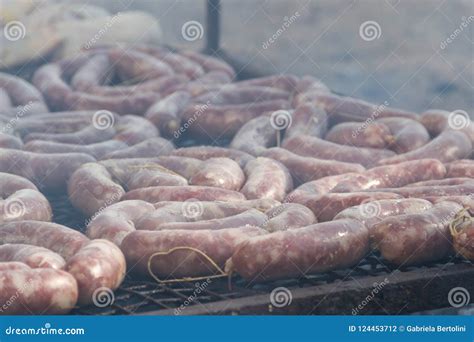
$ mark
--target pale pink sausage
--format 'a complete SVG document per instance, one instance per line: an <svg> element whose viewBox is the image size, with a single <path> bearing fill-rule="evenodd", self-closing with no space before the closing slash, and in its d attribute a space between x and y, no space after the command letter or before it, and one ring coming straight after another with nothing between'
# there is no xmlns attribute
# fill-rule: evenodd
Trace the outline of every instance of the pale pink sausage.
<svg viewBox="0 0 474 342"><path fill-rule="evenodd" d="M64 259L58 254L48 249L41 247L24 244L5 244L0 246L0 262L22 262L32 268L44 268L63 269L66 263Z"/></svg>
<svg viewBox="0 0 474 342"><path fill-rule="evenodd" d="M286 278L297 278L304 277L310 274L324 272L348 267L358 263L369 251L369 238L367 229L359 221L347 219L332 222L320 223L297 229L288 230L251 238L241 243L226 264L226 272L236 272L247 280L252 282Z"/></svg>
<svg viewBox="0 0 474 342"><path fill-rule="evenodd" d="M31 269L26 264L24 268L16 268L0 270L0 304L0 315L56 315L65 314L72 310L76 304L78 296L78 291L77 284L73 276L64 271L48 268ZM9 263L4 263L8 266Z"/></svg>
<svg viewBox="0 0 474 342"><path fill-rule="evenodd" d="M78 284L79 293L78 304L89 304L98 300L99 292L103 288L114 290L118 288L124 279L126 271L126 264L124 255L116 245L106 240L99 239L91 241L85 245L72 257L66 263L65 270L74 276Z"/></svg>
<svg viewBox="0 0 474 342"><path fill-rule="evenodd" d="M217 230L199 230L193 231L185 230L139 231L132 232L123 240L121 248L124 251L128 265L136 265L133 272L149 275L148 262L150 262L152 272L163 280L186 277L206 276L218 273L216 269L199 253L194 250L188 249L176 250L172 252L173 248L182 247L197 249L214 261L223 270L226 261L233 253L238 244L247 240L251 237L266 234L266 231L260 228L250 226ZM163 254L152 257L153 254L158 252Z"/></svg>
<svg viewBox="0 0 474 342"><path fill-rule="evenodd" d="M244 169L247 179L241 191L247 199L273 199L281 202L285 197L287 193L293 189L293 182L290 174L287 168L279 162L268 158L260 157L247 163Z"/></svg>

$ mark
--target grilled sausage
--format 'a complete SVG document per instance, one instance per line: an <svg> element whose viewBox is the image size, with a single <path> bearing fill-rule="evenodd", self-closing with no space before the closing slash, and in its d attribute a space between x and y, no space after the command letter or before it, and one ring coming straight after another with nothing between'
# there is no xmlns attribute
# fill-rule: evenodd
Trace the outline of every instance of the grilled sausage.
<svg viewBox="0 0 474 342"><path fill-rule="evenodd" d="M201 167L194 174L189 180L189 184L194 185L217 187L230 190L239 191L245 181L245 176L238 163L228 158L212 158L203 162Z"/></svg>
<svg viewBox="0 0 474 342"><path fill-rule="evenodd" d="M5 244L0 246L0 262L21 262L32 268L44 268L63 269L66 263L64 259L58 254L48 249L41 247L24 244Z"/></svg>
<svg viewBox="0 0 474 342"><path fill-rule="evenodd" d="M197 250L205 254L221 268L223 268L227 259L231 257L237 245L251 237L262 235L267 232L260 228L247 226L247 227L232 228L216 230L197 230L193 231L185 230L141 231L131 232L123 241L121 247L125 254L127 263L135 266L134 271L143 274L148 274L148 262L153 273L163 280L175 278L205 276L217 274L217 270ZM172 250L180 247L185 247L185 249ZM154 253L164 253L153 257Z"/></svg>
<svg viewBox="0 0 474 342"><path fill-rule="evenodd" d="M296 136L285 141L282 146L292 152L303 156L324 159L334 160L351 163L358 163L366 167L374 166L379 160L392 157L396 154L390 150L382 149L362 148L342 145L323 140L316 137L304 136Z"/></svg>
<svg viewBox="0 0 474 342"><path fill-rule="evenodd" d="M64 271L55 269L47 268L32 269L23 263L24 267L15 266L10 269L5 268L0 270L0 304L0 315L11 315L26 314L45 315L65 314L72 310L76 304L78 296L78 291L77 284L73 276ZM4 263L8 266L13 263Z"/></svg>
<svg viewBox="0 0 474 342"><path fill-rule="evenodd" d="M330 193L319 195L313 195L305 196L301 201L302 204L311 209L316 216L319 222L330 221L341 211L349 207L376 200L391 199L397 199L403 197L397 194L388 192L354 192L352 193Z"/></svg>
<svg viewBox="0 0 474 342"><path fill-rule="evenodd" d="M323 272L351 266L359 262L369 252L369 238L367 229L359 221L347 219L324 223L320 223L297 229L282 231L249 239L241 243L226 264L226 272L234 271L249 281L253 282L284 278L303 277L312 273Z"/></svg>
<svg viewBox="0 0 474 342"><path fill-rule="evenodd" d="M442 179L446 174L446 169L442 163L435 159L421 159L423 160L408 161L393 165L381 166L373 168L364 172L359 175L347 180L341 182L331 191L336 192L349 192L368 189L389 188L394 188L401 187L408 184L421 181Z"/></svg>
<svg viewBox="0 0 474 342"><path fill-rule="evenodd" d="M469 157L472 152L472 144L469 138L462 132L450 130L444 131L438 136L425 145L415 150L392 157L385 158L379 161L379 165L388 164L393 164L403 162L403 161L414 160L429 158L437 159L444 163L448 163L452 161Z"/></svg>
<svg viewBox="0 0 474 342"><path fill-rule="evenodd" d="M288 192L292 190L293 184L291 176L287 168L279 162L268 158L259 157L247 163L244 169L247 179L241 191L247 199L273 199L278 201L282 201Z"/></svg>
<svg viewBox="0 0 474 342"><path fill-rule="evenodd" d="M109 241L100 239L93 240L86 244L73 256L68 260L64 270L73 275L77 282L79 291L78 304L90 304L97 300L98 295L97 290L103 288L114 290L118 288L122 282L125 276L126 268L125 258L119 248Z"/></svg>
<svg viewBox="0 0 474 342"><path fill-rule="evenodd" d="M384 258L390 262L400 266L405 265L420 264L432 261L435 261L447 256L453 252L452 242L449 230L449 226L456 216L462 210L462 206L453 202L441 202L422 213L401 215L394 217L388 217L372 226L372 239Z"/></svg>
<svg viewBox="0 0 474 342"><path fill-rule="evenodd" d="M73 172L83 164L95 161L94 158L88 155L79 153L49 154L4 149L0 149L0 172L5 172L15 174L26 178L33 182L40 190L51 192L63 192L66 188L67 181Z"/></svg>
<svg viewBox="0 0 474 342"><path fill-rule="evenodd" d="M267 220L262 227L269 232L274 232L278 231L298 228L308 226L317 222L316 218L310 209L302 205L294 203L284 203L279 206L274 207L265 212L267 216Z"/></svg>
<svg viewBox="0 0 474 342"><path fill-rule="evenodd" d="M276 160L286 166L292 176L294 183L297 185L319 179L324 177L341 174L355 172L362 172L366 170L362 165L358 164L327 160L300 156L285 149L281 148L271 148L261 154L262 156Z"/></svg>

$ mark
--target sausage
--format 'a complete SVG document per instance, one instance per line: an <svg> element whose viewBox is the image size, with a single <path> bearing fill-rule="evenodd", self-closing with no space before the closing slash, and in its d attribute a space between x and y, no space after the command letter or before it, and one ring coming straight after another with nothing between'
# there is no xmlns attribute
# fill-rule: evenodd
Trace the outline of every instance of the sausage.
<svg viewBox="0 0 474 342"><path fill-rule="evenodd" d="M178 128L179 128L182 114L190 102L191 96L187 91L176 91L170 95L156 102L149 108L145 114L145 117L158 127L159 131L166 137L171 138Z"/></svg>
<svg viewBox="0 0 474 342"><path fill-rule="evenodd" d="M431 186L414 186L398 188L384 188L374 190L379 191L390 192L398 194L404 197L417 198L422 198L446 196L459 196L474 193L474 183L466 183L468 184L453 185Z"/></svg>
<svg viewBox="0 0 474 342"><path fill-rule="evenodd" d="M356 173L365 171L365 168L359 164L327 160L300 156L285 149L281 148L271 148L262 153L262 156L273 159L281 163L287 167L291 174L294 182L297 185L329 176L347 173Z"/></svg>
<svg viewBox="0 0 474 342"><path fill-rule="evenodd" d="M267 76L238 81L233 84L240 87L259 86L269 87L279 89L285 91L289 93L294 92L297 85L299 81L295 75L289 74L285 74L281 75L275 75Z"/></svg>
<svg viewBox="0 0 474 342"><path fill-rule="evenodd" d="M52 210L49 202L43 194L36 190L28 189L23 189L17 191L9 196L6 200L0 200L0 223L25 220L51 221L52 217Z"/></svg>
<svg viewBox="0 0 474 342"><path fill-rule="evenodd" d="M465 177L458 177L456 178L449 178L432 180L422 181L406 185L403 187L410 187L431 186L435 186L456 185L465 185L470 184L474 182L474 179Z"/></svg>
<svg viewBox="0 0 474 342"><path fill-rule="evenodd" d="M472 152L472 144L469 138L462 132L450 130L444 131L438 136L425 145L415 150L392 157L385 158L379 161L379 164L393 164L405 161L429 158L437 159L444 163L447 163L452 161L469 157Z"/></svg>
<svg viewBox="0 0 474 342"><path fill-rule="evenodd" d="M467 135L474 145L474 126L471 119L464 113L460 111L449 112L444 110L430 110L421 114L420 121L426 128L433 137L437 136L443 132L447 130L453 130L457 131L462 132Z"/></svg>
<svg viewBox="0 0 474 342"><path fill-rule="evenodd" d="M265 116L260 116L249 121L240 128L233 138L229 146L231 148L242 151L255 156L262 154L268 147L275 146L277 142L277 137L278 131L272 126L270 117Z"/></svg>
<svg viewBox="0 0 474 342"><path fill-rule="evenodd" d="M10 110L13 105L11 101L10 97L6 91L2 88L0 88L0 113L5 112L8 110Z"/></svg>
<svg viewBox="0 0 474 342"><path fill-rule="evenodd" d="M265 212L267 216L267 220L262 227L269 232L274 232L278 231L298 228L308 226L317 222L316 218L310 209L302 205L294 203L284 203L279 206L272 208Z"/></svg>
<svg viewBox="0 0 474 342"><path fill-rule="evenodd" d="M245 176L238 163L228 158L212 158L203 162L201 167L189 180L189 185L195 185L217 187L230 190L239 191L245 182Z"/></svg>
<svg viewBox="0 0 474 342"><path fill-rule="evenodd" d="M89 60L78 69L76 73L72 77L70 83L73 88L77 90L82 91L89 92L91 87L97 90L97 86L107 83L110 78L111 68L111 64L109 58L106 54L96 54L98 55L91 56Z"/></svg>
<svg viewBox="0 0 474 342"><path fill-rule="evenodd" d="M36 87L19 77L5 73L0 73L0 89L8 98L10 103L8 104L15 106L10 108L2 109L0 107L0 114L11 117L21 117L39 113L47 113L49 110L40 91Z"/></svg>
<svg viewBox="0 0 474 342"><path fill-rule="evenodd" d="M71 90L67 83L61 78L63 71L61 65L52 63L54 64L46 64L38 68L34 74L32 80L33 85L41 91L49 105L51 109L57 111L66 108L65 99L67 95Z"/></svg>
<svg viewBox="0 0 474 342"><path fill-rule="evenodd" d="M235 72L231 66L219 59L215 58L211 56L200 54L191 50L181 51L181 55L182 55L196 62L201 65L206 72L216 71L220 71L228 75L232 80L235 76Z"/></svg>
<svg viewBox="0 0 474 342"><path fill-rule="evenodd" d="M183 114L182 118L185 123L185 127L188 126L186 132L191 137L198 139L207 140L211 138L218 139L232 138L243 125L250 120L266 112L273 112L277 110L290 108L288 100L272 100L253 103L224 105L204 104L194 104L187 107Z"/></svg>
<svg viewBox="0 0 474 342"><path fill-rule="evenodd" d="M208 276L218 273L216 269L199 253L194 250L198 250L206 255L221 268L223 269L226 261L233 253L238 244L247 240L251 237L265 234L267 232L259 227L244 227L215 230L194 230L135 231L129 234L123 241L121 247L129 265L136 265L133 271L142 274L148 274L148 262L153 273L162 280L166 280L174 278ZM178 247L184 247L192 249L172 250ZM153 257L154 253L164 253Z"/></svg>
<svg viewBox="0 0 474 342"><path fill-rule="evenodd" d="M32 269L25 265L24 268L0 270L0 303L4 303L0 308L0 315L14 315L23 314L46 315L65 314L72 310L76 304L78 296L78 291L77 284L73 276L68 273L61 270L46 268Z"/></svg>
<svg viewBox="0 0 474 342"><path fill-rule="evenodd" d="M430 141L430 135L426 128L419 122L408 118L392 117L391 117L377 119L374 123L380 123L388 127L391 137L388 148L399 154L405 153L421 147Z"/></svg>
<svg viewBox="0 0 474 342"><path fill-rule="evenodd" d="M122 142L114 140L109 140L97 143L81 145L83 144L73 144L39 140L31 140L23 147L27 151L45 153L66 153L70 152L87 154L97 159L102 159L106 155L115 151L121 150L129 147L128 145Z"/></svg>
<svg viewBox="0 0 474 342"><path fill-rule="evenodd" d="M285 141L282 146L292 152L303 156L324 159L334 160L344 162L361 164L365 167L369 167L374 165L380 160L394 156L396 154L390 150L382 149L378 149L355 147L337 144L314 137L306 136L296 136Z"/></svg>
<svg viewBox="0 0 474 342"><path fill-rule="evenodd" d="M18 149L22 149L23 147L23 142L19 138L9 134L1 133L0 134L0 148Z"/></svg>
<svg viewBox="0 0 474 342"><path fill-rule="evenodd" d="M49 192L61 192L65 190L67 182L72 173L83 164L95 161L95 159L87 154L75 153L48 154L22 151L5 149L0 149L0 172L5 172L15 174L26 178L33 182L41 190Z"/></svg>
<svg viewBox="0 0 474 342"><path fill-rule="evenodd" d="M341 211L349 207L376 200L391 199L398 199L403 197L400 195L388 192L355 192L351 193L330 193L319 195L313 195L305 196L300 203L311 209L316 216L319 222L330 221Z"/></svg>
<svg viewBox="0 0 474 342"><path fill-rule="evenodd" d="M79 291L78 304L90 304L97 300L98 293L96 292L102 288L113 290L117 289L123 281L126 271L126 264L124 255L119 248L109 241L100 239L91 241L85 245L72 257L66 263L65 270L71 274L77 281Z"/></svg>
<svg viewBox="0 0 474 342"><path fill-rule="evenodd" d="M174 73L173 69L168 65L160 60L148 54L134 50L122 48L110 48L107 52L111 62L114 66L118 77L123 81L132 79L140 82L165 76L169 76Z"/></svg>
<svg viewBox="0 0 474 342"><path fill-rule="evenodd" d="M281 202L285 197L287 193L293 189L293 182L290 174L287 168L279 162L268 158L260 157L247 163L244 169L247 179L241 191L247 199L273 199Z"/></svg>
<svg viewBox="0 0 474 342"><path fill-rule="evenodd" d="M34 140L39 140L62 143L75 144L79 145L86 144L92 144L105 141L106 140L113 139L116 133L116 131L112 126L102 130L99 130L95 127L91 125L82 128L74 132L62 133L35 132L31 133L24 137L24 141L26 142Z"/></svg>
<svg viewBox="0 0 474 342"><path fill-rule="evenodd" d="M214 230L239 227L244 226L254 226L259 227L265 224L267 220L267 216L256 209L249 209L247 211L234 215L223 218L216 218L208 220L204 220L193 222L170 222L157 225L142 225L137 229L154 230Z"/></svg>
<svg viewBox="0 0 474 342"><path fill-rule="evenodd" d="M227 85L222 85L219 89L202 94L194 98L194 101L198 103L204 103L218 105L232 105L256 103L259 102L277 100L287 100L290 94L286 91L270 87L250 85L241 86L237 83Z"/></svg>
<svg viewBox="0 0 474 342"><path fill-rule="evenodd" d="M133 190L125 194L122 198L124 200L128 200L137 199L146 201L152 203L163 201L184 201L190 199L195 199L203 201L239 201L247 199L243 194L235 191L219 188L200 186L153 186L155 187L142 188Z"/></svg>
<svg viewBox="0 0 474 342"><path fill-rule="evenodd" d="M125 193L125 189L119 184L112 180L112 174L102 165L95 163L88 163L72 174L68 184L68 193L69 199L73 206L85 214L91 216L99 210L111 204L118 202Z"/></svg>
<svg viewBox="0 0 474 342"><path fill-rule="evenodd" d="M334 218L334 220L345 219L354 219L362 222L371 233L373 225L380 222L387 217L409 214L413 214L422 213L434 206L429 201L421 199L411 198L409 199L391 199L371 201L362 204L347 208L338 213Z"/></svg>
<svg viewBox="0 0 474 342"><path fill-rule="evenodd" d="M325 137L326 140L335 143L343 145L348 145L358 147L362 147L383 149L387 148L393 140L393 138L389 129L386 125L377 122L373 122L369 124L363 123L364 124L353 122L343 122L332 127Z"/></svg>
<svg viewBox="0 0 474 342"><path fill-rule="evenodd" d="M34 184L22 177L5 173L0 173L0 223L25 220L51 221L52 215L52 210L49 202L44 195L40 193Z"/></svg>
<svg viewBox="0 0 474 342"><path fill-rule="evenodd" d="M447 256L453 252L452 242L449 230L449 226L456 216L462 210L462 206L453 202L442 202L435 205L430 209L422 213L401 215L394 217L388 217L372 226L372 239L384 258L390 262L399 266L406 266L416 264L420 264L441 259Z"/></svg>
<svg viewBox="0 0 474 342"><path fill-rule="evenodd" d="M241 243L226 264L226 271L237 273L248 281L264 281L273 279L303 277L309 274L322 272L349 267L359 262L369 251L369 237L367 229L359 221L347 219L332 222L320 223L297 229L287 230L252 238Z"/></svg>
<svg viewBox="0 0 474 342"><path fill-rule="evenodd" d="M436 204L437 203L447 201L449 202L453 202L457 203L467 209L470 214L474 216L474 198L471 193L471 195L464 195L442 196L438 196L426 197L425 199L431 202Z"/></svg>
<svg viewBox="0 0 474 342"><path fill-rule="evenodd" d="M330 92L329 88L320 80L314 77L309 75L306 75L302 77L296 82L294 89L297 94L300 94L310 92L319 91L326 92Z"/></svg>
<svg viewBox="0 0 474 342"><path fill-rule="evenodd" d="M59 112L44 114L39 114L25 118L16 122L14 128L14 133L24 139L31 133L72 133L89 126L94 123L94 115L98 116L95 111L67 111L63 112ZM102 117L109 119L105 123L117 120L117 116L112 113L107 113L107 116Z"/></svg>
<svg viewBox="0 0 474 342"><path fill-rule="evenodd" d="M133 115L123 115L117 121L114 126L117 133L114 137L114 139L122 141L130 145L138 144L148 139L156 137L159 135L157 128L148 120L144 118Z"/></svg>
<svg viewBox="0 0 474 342"><path fill-rule="evenodd" d="M127 191L140 188L159 185L171 185L182 186L187 185L187 180L179 175L163 167L159 164L151 162L140 162L134 159L130 160L110 159L99 163L87 164L77 170L71 177L68 186L68 192L71 203L87 215L92 215L100 209L117 202L122 198Z"/></svg>
<svg viewBox="0 0 474 342"><path fill-rule="evenodd" d="M219 71L210 71L196 79L184 85L180 85L174 90L184 90L190 93L194 97L198 96L207 92L218 89L222 85L230 83L232 79L227 73Z"/></svg>
<svg viewBox="0 0 474 342"><path fill-rule="evenodd" d="M136 50L153 56L161 60L166 63L177 73L181 73L187 75L189 78L194 79L198 77L203 75L205 72L200 64L188 58L172 52L166 49L158 48L154 46L148 45L140 45L135 48Z"/></svg>
<svg viewBox="0 0 474 342"><path fill-rule="evenodd" d="M60 255L45 248L24 244L5 244L0 246L0 262L21 262L32 268L50 268L59 270L64 268L66 263L64 259Z"/></svg>
<svg viewBox="0 0 474 342"><path fill-rule="evenodd" d="M228 218L231 218L223 223L233 224L236 220L240 220L243 216L237 217L237 215L247 212L242 218L249 218L254 222L261 223L262 215L258 214L254 211L246 212L253 209L263 212L280 204L280 202L265 199L261 200L249 200L228 202L218 201L200 201L191 199L183 202L161 202L153 204L157 210L142 216L135 224L135 228L143 230L152 230L161 229L161 225L166 225L170 223L191 223L191 228L196 229L192 224L197 223L197 226L207 225L211 227L215 226L210 221Z"/></svg>
<svg viewBox="0 0 474 342"><path fill-rule="evenodd" d="M238 163L242 167L244 167L248 161L249 161L255 158L247 153L237 150L229 148L218 147L212 146L197 146L191 147L180 148L174 151L172 155L181 157L185 157L194 158L202 160L206 160L211 158L224 157L232 159Z"/></svg>
<svg viewBox="0 0 474 342"><path fill-rule="evenodd" d="M326 134L328 123L328 117L326 112L321 108L308 103L303 103L296 107L291 116L291 124L286 128L285 135L285 140L295 136L304 135L308 135L321 138Z"/></svg>
<svg viewBox="0 0 474 342"><path fill-rule="evenodd" d="M140 218L155 211L155 209L153 205L144 201L134 200L132 201L124 201L113 204L96 213L88 223L86 233L91 239L105 239L113 243L118 246L120 246L125 236L135 230L135 225Z"/></svg>
<svg viewBox="0 0 474 342"><path fill-rule="evenodd" d="M467 177L474 178L474 161L472 160L463 159L461 160L454 161L446 165L447 171L447 175L445 176L451 178L454 177Z"/></svg>
<svg viewBox="0 0 474 342"><path fill-rule="evenodd" d="M370 189L387 188L397 188L412 183L429 180L437 180L443 178L446 174L446 168L441 162L435 159L422 159L420 160L408 161L393 165L381 166L370 169L351 179L340 182L332 191L335 192L347 192Z"/></svg>
<svg viewBox="0 0 474 342"><path fill-rule="evenodd" d="M345 180L351 179L354 177L358 176L358 173L345 173L339 175L329 176L305 183L301 185L293 191L287 195L284 202L293 202L300 203L308 195L315 195L324 194L330 192L336 185Z"/></svg>
<svg viewBox="0 0 474 342"><path fill-rule="evenodd" d="M195 158L182 157L174 156L174 151L172 156L164 156L151 160L151 162L155 162L164 167L182 176L187 179L189 179L195 175L203 166L203 161Z"/></svg>
<svg viewBox="0 0 474 342"><path fill-rule="evenodd" d="M24 221L4 223L0 225L0 244L27 244L46 248L60 255L67 261L82 247L89 242L89 239L81 233L72 229L55 223L25 220Z"/></svg>
<svg viewBox="0 0 474 342"><path fill-rule="evenodd" d="M359 121L374 120L375 118L394 117L402 117L417 120L417 114L399 109L389 107L384 104L380 105L376 105L362 100L349 97L345 97L330 93L326 91L316 90L317 91L307 92L297 95L295 99L295 103L310 102L323 107L327 113L332 123L338 123L350 121Z"/></svg>
<svg viewBox="0 0 474 342"><path fill-rule="evenodd" d="M143 141L132 146L124 148L108 153L104 156L97 159L111 159L134 158L138 158L155 157L165 155L169 155L175 148L172 142L160 137L154 137Z"/></svg>
<svg viewBox="0 0 474 342"><path fill-rule="evenodd" d="M81 65L85 63L84 58L88 58L88 56L80 56L72 63L66 60L41 66L35 73L33 77L33 83L43 94L53 109L58 110L107 110L121 114L142 114L155 102L159 99L160 95L151 91L142 91L124 95L103 95L94 93L92 94L73 90L61 77L67 78L68 74L73 75Z"/></svg>

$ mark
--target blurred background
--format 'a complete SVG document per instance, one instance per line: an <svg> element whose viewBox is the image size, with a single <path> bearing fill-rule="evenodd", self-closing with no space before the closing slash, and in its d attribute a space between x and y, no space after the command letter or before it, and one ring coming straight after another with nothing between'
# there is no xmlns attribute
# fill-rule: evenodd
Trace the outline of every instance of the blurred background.
<svg viewBox="0 0 474 342"><path fill-rule="evenodd" d="M220 9L221 27L220 46L226 55L239 62L238 72L250 71L259 74L294 73L298 75L309 74L316 76L337 92L391 106L420 112L430 108L440 108L448 110L464 110L472 115L474 106L474 50L473 46L474 18L474 0L360 0L222 0ZM110 0L80 1L75 0L61 2L81 6L101 6L110 14L109 23L119 11L122 21L130 11L143 11L144 16L119 24L106 26L107 34L124 35L133 40L138 35L146 42L167 44L177 48L198 50L204 47L209 29L206 25L206 0ZM27 1L0 0L3 26L12 20L18 20L25 24L28 48L36 51L49 48L47 41L53 46L64 46L64 41L54 37L68 30L55 27L48 30L32 29L22 17L22 8L31 15L33 10L62 1ZM0 49L0 55L12 55L11 41ZM73 28L68 36L79 35L82 29ZM62 19L73 21L78 19L72 15ZM48 50L40 58L47 58ZM88 14L94 18L97 13Z"/></svg>

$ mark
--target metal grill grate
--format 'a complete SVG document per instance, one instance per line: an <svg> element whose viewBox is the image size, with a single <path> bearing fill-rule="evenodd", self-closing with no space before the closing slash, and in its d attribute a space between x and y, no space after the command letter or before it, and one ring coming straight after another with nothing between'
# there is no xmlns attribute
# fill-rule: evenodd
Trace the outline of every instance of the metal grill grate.
<svg viewBox="0 0 474 342"><path fill-rule="evenodd" d="M216 313L231 313L232 303L247 299L248 307L252 307L252 298L264 295L266 299L274 288L284 287L294 292L306 288L308 307L311 302L311 295L318 291L317 299L321 300L328 296L335 287L342 287L347 295L331 296L331 309L321 309L320 313L349 313L359 293L363 297L369 293L373 287L374 282L379 282L386 277L391 277L391 286L386 289L388 297L399 293L407 297L399 303L399 307L390 307L394 313L408 312L437 307L446 306L445 298L440 299L438 305L424 301L417 301L415 305L404 308L403 303L411 300L410 295L418 296L425 286L437 278L441 279L443 271L452 270L436 289L432 296L443 296L455 284L464 284L467 270L469 278L474 280L474 268L470 262L457 258L418 267L408 267L397 269L383 262L377 254L371 254L356 266L350 269L317 274L298 279L290 279L261 283L249 283L238 277L232 278L231 289L227 279L214 279L203 288L203 281L193 283L187 282L168 284L159 284L148 279L127 278L115 294L114 302L107 307L89 306L75 309L72 313L83 315L124 315L153 313L174 314L176 310L184 305L183 314L192 313L215 313L208 306L217 303L222 303ZM72 207L66 195L57 196L49 196L54 212L55 222L83 231L86 219ZM386 313L380 308L368 306L366 313ZM260 305L259 310L268 310L267 305ZM251 313L258 310L252 308L243 313ZM201 286L201 292L196 296L196 289ZM378 302L386 300L382 297ZM227 311L221 310L228 307Z"/></svg>

